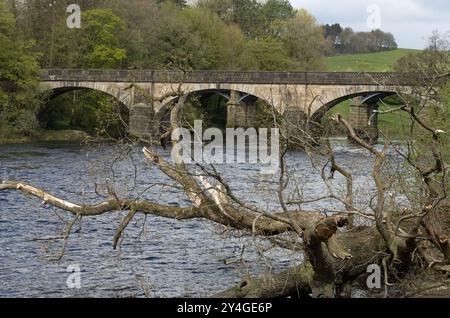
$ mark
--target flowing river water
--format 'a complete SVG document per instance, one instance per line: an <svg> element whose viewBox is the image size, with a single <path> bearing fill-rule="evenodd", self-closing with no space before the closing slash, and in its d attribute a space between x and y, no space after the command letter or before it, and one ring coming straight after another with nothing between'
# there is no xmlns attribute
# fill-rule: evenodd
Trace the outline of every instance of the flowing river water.
<svg viewBox="0 0 450 318"><path fill-rule="evenodd" d="M178 221L152 216L137 215L126 230L124 239L115 251L112 246L112 238L125 214L117 212L82 219L81 226L76 225L70 238L63 258L55 262L45 258L60 251L60 244L38 239L61 234L65 224L62 220L71 220L69 214L41 204L40 200L14 191L0 192L0 297L142 297L206 296L232 286L249 273L255 274L273 271L301 262L301 255L278 248L272 248L266 243L228 231L205 220ZM35 143L0 146L0 179L26 182L42 188L58 196L77 203L93 203L102 200L94 192L94 183L113 185L119 194L130 194L173 206L183 206L189 203L179 190L171 187L148 186L152 184L170 183L169 179L144 159L140 148L126 149L111 145L90 146L60 143ZM237 195L248 203L272 210L279 209L276 200L276 177L262 176L258 164L234 164L219 167ZM371 187L370 176L371 163L366 151L348 144L346 140L334 140L337 160L355 173L355 188L363 193ZM306 197L322 196L327 189L303 151L290 151L286 159ZM70 264L81 269L81 288L67 288ZM319 209L341 208L339 204L323 203L308 207ZM334 183L344 182L338 175ZM159 150L167 156L169 151ZM264 258L258 251L264 250Z"/></svg>

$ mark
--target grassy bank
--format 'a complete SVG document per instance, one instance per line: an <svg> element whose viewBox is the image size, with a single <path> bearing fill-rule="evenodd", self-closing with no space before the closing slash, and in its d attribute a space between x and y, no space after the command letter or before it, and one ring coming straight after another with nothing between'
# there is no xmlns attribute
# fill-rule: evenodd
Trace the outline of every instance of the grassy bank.
<svg viewBox="0 0 450 318"><path fill-rule="evenodd" d="M420 52L420 50L408 49L396 49L396 50L378 53L362 54L352 54L329 57L327 59L328 70L338 72L385 72L392 71L393 65L401 58L408 55ZM398 113L388 113L390 114L379 115L378 119L379 123L378 125L380 130L387 134L393 136L401 134L406 128L405 124L408 120L406 115ZM333 116L334 114L339 113L345 118L349 118L349 110L350 100L348 100L334 107L327 113L327 117ZM380 106L380 110L384 110L385 106Z"/></svg>
<svg viewBox="0 0 450 318"><path fill-rule="evenodd" d="M399 136L405 133L408 127L409 119L406 113L400 112L391 113L383 114L378 115L378 126L379 130L383 132L383 134L389 135L390 137L395 139L395 136ZM348 100L332 108L326 115L328 118L333 116L338 113L344 117L345 119L349 119L350 109L350 105L351 101ZM379 111L384 111L390 109L387 107L397 107L397 105L380 105ZM344 135L346 133L341 133Z"/></svg>
<svg viewBox="0 0 450 318"><path fill-rule="evenodd" d="M7 133L3 131L0 131L0 145L4 144L21 143L43 141L56 141L75 142L79 142L84 141L90 138L88 134L82 131L76 130L38 130L33 132L32 136L25 136L20 134L16 134L11 132Z"/></svg>
<svg viewBox="0 0 450 318"><path fill-rule="evenodd" d="M408 49L396 49L396 50L377 53L361 54L352 54L335 56L327 58L328 71L339 72L383 72L390 71L397 60L409 54L412 54L420 52L420 50Z"/></svg>

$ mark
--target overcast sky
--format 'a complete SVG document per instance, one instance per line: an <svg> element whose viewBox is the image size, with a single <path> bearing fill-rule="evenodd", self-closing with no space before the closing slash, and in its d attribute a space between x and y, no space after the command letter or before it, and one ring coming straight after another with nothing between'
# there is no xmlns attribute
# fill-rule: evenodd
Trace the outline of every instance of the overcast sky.
<svg viewBox="0 0 450 318"><path fill-rule="evenodd" d="M369 25L377 25L379 19L382 31L393 33L400 48L412 48L421 49L425 47L427 42L427 38L432 34L433 30L437 30L441 32L446 32L450 31L450 0L289 0L294 8L305 8L317 18L320 23L340 23L343 27L348 26L358 31L366 31L370 30ZM377 10L379 14L380 19L377 18Z"/></svg>

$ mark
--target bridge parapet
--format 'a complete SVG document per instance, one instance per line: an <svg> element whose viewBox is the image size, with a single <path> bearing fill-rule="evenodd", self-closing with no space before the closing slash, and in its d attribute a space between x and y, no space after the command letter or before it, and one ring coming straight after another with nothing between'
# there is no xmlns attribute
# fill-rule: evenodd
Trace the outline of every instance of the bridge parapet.
<svg viewBox="0 0 450 318"><path fill-rule="evenodd" d="M120 82L155 83L217 83L240 84L272 84L333 85L371 85L394 86L406 86L413 85L416 77L410 74L398 73L386 73L338 72L248 72L226 71L192 71L188 72L172 71L150 70L104 70L86 69L82 70L78 69L54 69L52 70L41 70L40 75L42 81L72 81L95 82Z"/></svg>

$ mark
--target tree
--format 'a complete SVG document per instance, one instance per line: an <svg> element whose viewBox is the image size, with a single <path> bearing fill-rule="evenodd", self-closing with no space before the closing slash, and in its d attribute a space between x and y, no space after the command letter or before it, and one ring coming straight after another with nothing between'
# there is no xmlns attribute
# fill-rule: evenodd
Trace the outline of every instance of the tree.
<svg viewBox="0 0 450 318"><path fill-rule="evenodd" d="M266 36L274 36L272 26L280 21L286 21L295 17L295 11L288 0L267 0L263 5L262 9L262 14L264 17L264 23L262 33Z"/></svg>
<svg viewBox="0 0 450 318"><path fill-rule="evenodd" d="M196 4L197 7L205 8L218 15L222 20L228 24L237 24L247 39L256 39L261 38L264 32L265 22L265 17L263 11L263 4L255 0L199 0Z"/></svg>
<svg viewBox="0 0 450 318"><path fill-rule="evenodd" d="M290 57L297 62L300 70L320 70L325 68L324 55L329 48L323 34L321 26L317 24L317 22L314 17L304 10L299 10L295 17L289 20L280 22L274 26L277 31L284 46Z"/></svg>
<svg viewBox="0 0 450 318"><path fill-rule="evenodd" d="M241 65L238 69L249 70L274 71L286 70L290 71L298 69L296 62L289 57L282 43L273 39L266 39L264 40L254 41L249 41L246 45Z"/></svg>
<svg viewBox="0 0 450 318"><path fill-rule="evenodd" d="M62 47L61 39L57 36L64 36L65 41L67 34L61 34L62 27L67 28L65 21L67 13L66 10L69 4L73 4L73 1L67 0L50 1L48 0L24 0L22 1L17 1L17 19L18 25L27 39L33 39L35 43L34 51L40 52L40 63L41 67L46 68L56 67L55 57L58 45ZM80 0L76 2L78 3L84 11L103 5L104 0ZM75 45L69 49L78 48Z"/></svg>
<svg viewBox="0 0 450 318"><path fill-rule="evenodd" d="M374 30L370 33L373 37L373 46L374 46L373 50L380 51L396 49L397 47L394 36L390 33L386 33L378 29L379 30Z"/></svg>
<svg viewBox="0 0 450 318"><path fill-rule="evenodd" d="M387 49L391 50L399 48L398 47L398 46L395 39L394 35L390 33L385 33L384 36L384 48Z"/></svg>
<svg viewBox="0 0 450 318"><path fill-rule="evenodd" d="M340 24L337 23L332 25L326 24L324 27L324 36L332 42L334 46L339 46L341 43L340 39L340 35L343 31L343 29L340 25Z"/></svg>
<svg viewBox="0 0 450 318"><path fill-rule="evenodd" d="M188 31L192 36L192 44L196 44L196 47L192 47L191 51L193 58L191 68L196 69L235 69L239 64L241 56L244 50L245 41L242 32L236 26L225 24L217 15L212 13L208 10L192 8L188 8L180 13L188 27Z"/></svg>
<svg viewBox="0 0 450 318"><path fill-rule="evenodd" d="M123 31L125 27L124 23L118 16L114 15L111 9L95 9L86 11L82 15L83 22L82 33L80 39L80 51L82 55L82 66L86 66L90 68L115 68L120 67L120 63L126 56L125 50L119 46L118 37L119 32Z"/></svg>
<svg viewBox="0 0 450 318"><path fill-rule="evenodd" d="M233 5L233 1L231 0L198 0L195 4L195 6L203 8L205 8L216 14L223 20L226 22L230 22L232 18Z"/></svg>
<svg viewBox="0 0 450 318"><path fill-rule="evenodd" d="M263 5L262 10L266 20L269 25L274 21L279 20L286 20L295 17L295 11L292 6L288 0L267 0Z"/></svg>
<svg viewBox="0 0 450 318"><path fill-rule="evenodd" d="M2 1L0 4L0 109L0 127L6 130L13 129L25 134L30 134L37 124L35 117L35 113L39 104L37 97L37 83L38 65L36 59L36 55L30 52L32 44L24 40L16 27L16 22L14 17L6 3Z"/></svg>
<svg viewBox="0 0 450 318"><path fill-rule="evenodd" d="M166 15L168 17L160 29L158 35L160 60L162 65L178 68L187 69L235 69L240 63L240 59L244 49L245 41L241 31L234 25L228 25L223 21L214 13L207 9L200 7L188 8L181 11L176 11ZM174 10L170 7L167 7L163 10Z"/></svg>
<svg viewBox="0 0 450 318"><path fill-rule="evenodd" d="M187 6L187 1L185 0L157 0L158 3L167 3L172 4L180 8L183 8Z"/></svg>
<svg viewBox="0 0 450 318"><path fill-rule="evenodd" d="M327 36L328 33L328 38L332 40L336 53L363 53L378 52L388 50L392 50L397 48L397 44L394 37L391 33L386 33L380 30L374 30L370 32L355 32L350 28L346 28L338 33L340 34L336 37L335 33L339 31L339 27L326 25L324 27L324 31Z"/></svg>
<svg viewBox="0 0 450 318"><path fill-rule="evenodd" d="M43 61L45 67L78 68L120 68L127 52L119 44L119 39L124 29L124 24L118 16L114 15L111 9L94 9L82 11L82 22L81 29L69 29L66 24L66 14L65 7L63 13L46 39L45 43L51 43L47 49L49 59ZM46 101L44 106L35 110L40 126L47 129L77 129L96 135L113 135L117 137L122 137L115 133L111 133L110 127L114 126L115 131L120 119L112 118L122 111L111 97L87 90L79 92L71 96L62 96L50 102ZM57 103L57 113L53 109L54 103ZM102 123L107 120L107 123Z"/></svg>
<svg viewBox="0 0 450 318"><path fill-rule="evenodd" d="M49 53L47 48L48 61L44 61L44 67L79 68L120 68L123 60L126 58L126 51L119 42L121 36L125 29L125 25L121 19L113 13L111 9L94 9L90 10L82 11L82 27L79 29L69 29L66 24L66 16L62 15L55 25L54 30L46 36L44 43L51 43Z"/></svg>
<svg viewBox="0 0 450 318"><path fill-rule="evenodd" d="M433 93L428 95L433 99L428 103L426 108L416 108L415 111L426 119L429 123L443 131L450 131L450 123L449 119L450 109L450 84L446 81L442 82L440 78L450 73L450 32L444 34L440 34L435 31L429 39L429 43L427 47L424 51L417 53L408 55L399 59L394 66L394 71L407 74L416 73L421 74L421 84L425 84L430 81L430 77L439 82L432 86L439 85L439 89L433 88ZM429 156L428 145L428 140L423 137L421 130L414 137L415 142L420 150L420 156L425 157ZM446 133L438 137L445 144L450 143L450 135ZM443 152L444 158L448 161L450 157L450 151L446 148Z"/></svg>
<svg viewBox="0 0 450 318"><path fill-rule="evenodd" d="M262 36L263 28L265 24L265 18L262 11L262 4L255 0L232 0L233 5L232 8L231 18L231 22L236 23L240 27L244 34L248 39L257 39Z"/></svg>
<svg viewBox="0 0 450 318"><path fill-rule="evenodd" d="M414 54L410 54L404 57L400 58L394 66L394 70L398 72L411 72L418 71L424 74L443 74L448 71L448 63L450 56L450 32L442 35L435 31L430 38L427 48L422 52Z"/></svg>
<svg viewBox="0 0 450 318"><path fill-rule="evenodd" d="M165 49L164 43L161 43L161 30L170 23L172 22L171 16L174 14L175 10L165 10L170 5L162 5L150 0L134 0L124 2L122 1L109 4L115 14L121 18L126 26L126 31L118 33L119 41L122 47L126 49L127 56L123 63L123 67L131 68L154 69L161 68L164 62L162 56L166 53L161 51Z"/></svg>
<svg viewBox="0 0 450 318"><path fill-rule="evenodd" d="M354 37L354 32L352 28L347 27L341 32L340 36L341 42L339 47L341 52L345 52L349 50L350 45L351 46L353 35Z"/></svg>
<svg viewBox="0 0 450 318"><path fill-rule="evenodd" d="M288 0L269 0L262 2L251 0L199 0L195 6L203 7L215 13L227 23L235 23L240 27L246 37L251 40L258 40L271 35L271 24L276 21L283 21L294 17L295 12Z"/></svg>

